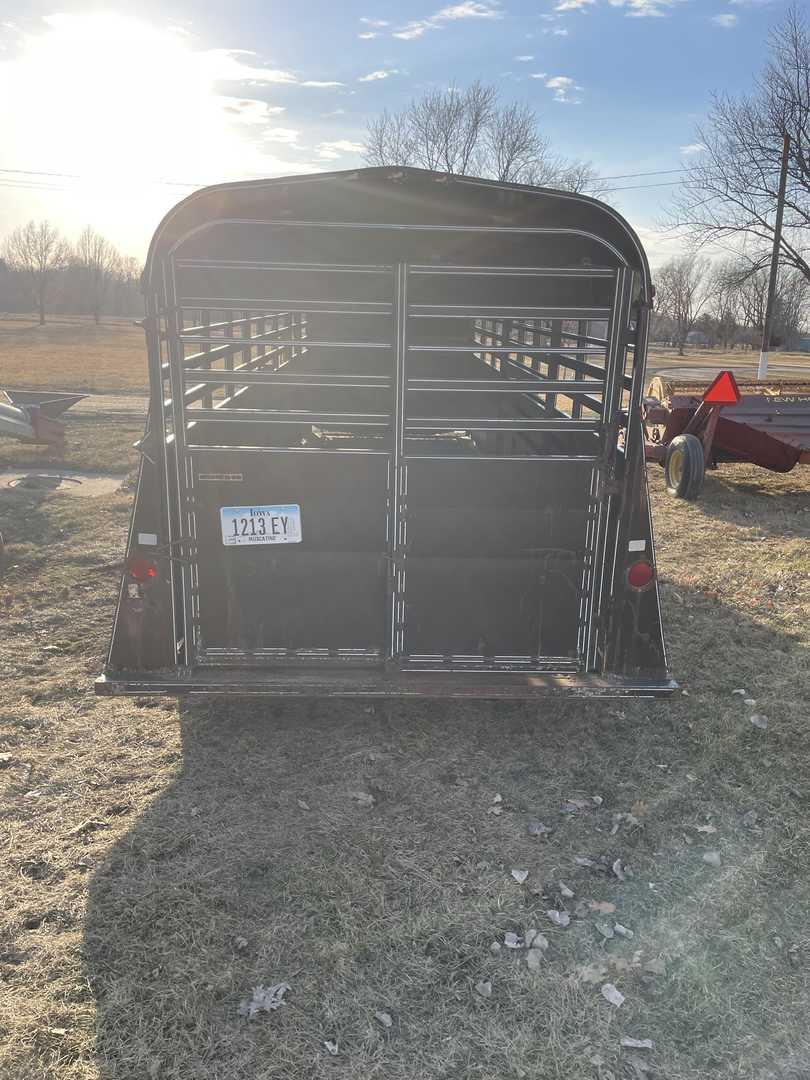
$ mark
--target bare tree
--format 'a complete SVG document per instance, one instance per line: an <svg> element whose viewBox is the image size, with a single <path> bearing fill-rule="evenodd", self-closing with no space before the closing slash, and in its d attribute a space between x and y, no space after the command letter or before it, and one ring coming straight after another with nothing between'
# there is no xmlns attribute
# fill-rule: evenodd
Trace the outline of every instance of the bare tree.
<svg viewBox="0 0 810 1080"><path fill-rule="evenodd" d="M749 252L751 274L768 264L772 245L782 147L785 133L790 137L788 177L780 261L799 270L805 277L810 278L810 35L803 11L794 5L770 36L770 58L751 95L737 98L716 94L706 123L697 129L697 140L702 148L674 199L669 221L697 245L720 244L739 250L744 244Z"/></svg>
<svg viewBox="0 0 810 1080"><path fill-rule="evenodd" d="M22 276L38 312L40 325L45 325L47 297L54 278L66 265L70 249L56 229L45 220L40 222L30 221L27 225L18 227L7 238L3 247L3 257L9 268Z"/></svg>
<svg viewBox="0 0 810 1080"><path fill-rule="evenodd" d="M527 104L517 102L499 106L497 90L477 80L465 89L429 90L399 113L384 112L368 124L364 155L368 164L415 166L452 174L477 175L503 181L562 188L566 190L594 193L606 190L598 182L595 171L589 163L566 159L552 153L548 139L540 132L537 113Z"/></svg>
<svg viewBox="0 0 810 1080"><path fill-rule="evenodd" d="M93 316L95 323L99 324L103 305L113 279L121 261L121 257L116 248L103 236L88 225L79 236L74 253L81 280L83 301Z"/></svg>
<svg viewBox="0 0 810 1080"><path fill-rule="evenodd" d="M683 355L687 336L694 327L709 297L710 263L708 259L691 256L680 256L671 259L658 270L655 276L657 311L672 320L679 355Z"/></svg>

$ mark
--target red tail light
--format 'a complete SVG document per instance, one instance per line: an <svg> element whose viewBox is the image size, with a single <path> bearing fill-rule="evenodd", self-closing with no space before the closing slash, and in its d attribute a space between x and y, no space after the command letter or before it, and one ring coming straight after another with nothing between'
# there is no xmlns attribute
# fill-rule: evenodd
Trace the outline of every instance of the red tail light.
<svg viewBox="0 0 810 1080"><path fill-rule="evenodd" d="M732 371L725 370L720 372L707 389L703 396L703 401L710 404L721 404L736 405L740 400L741 395Z"/></svg>
<svg viewBox="0 0 810 1080"><path fill-rule="evenodd" d="M648 561L641 560L631 565L627 572L627 581L631 588L638 590L642 590L649 586L653 580L654 576L654 571L652 566Z"/></svg>
<svg viewBox="0 0 810 1080"><path fill-rule="evenodd" d="M148 559L140 556L134 556L127 560L127 574L134 580L140 583L148 582L157 578L158 572L156 565Z"/></svg>

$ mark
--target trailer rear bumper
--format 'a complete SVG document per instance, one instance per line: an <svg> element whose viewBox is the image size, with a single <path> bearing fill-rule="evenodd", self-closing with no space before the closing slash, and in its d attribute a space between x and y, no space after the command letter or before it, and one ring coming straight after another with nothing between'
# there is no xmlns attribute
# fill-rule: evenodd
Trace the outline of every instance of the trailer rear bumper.
<svg viewBox="0 0 810 1080"><path fill-rule="evenodd" d="M553 697L668 697L678 689L678 684L669 678L646 678L588 674L568 675L513 673L501 675L493 672L429 673L370 671L365 670L324 672L300 671L260 671L245 669L192 669L188 674L179 672L105 672L94 682L97 695L117 696L161 694L171 696L196 694L298 698L454 699L529 700Z"/></svg>

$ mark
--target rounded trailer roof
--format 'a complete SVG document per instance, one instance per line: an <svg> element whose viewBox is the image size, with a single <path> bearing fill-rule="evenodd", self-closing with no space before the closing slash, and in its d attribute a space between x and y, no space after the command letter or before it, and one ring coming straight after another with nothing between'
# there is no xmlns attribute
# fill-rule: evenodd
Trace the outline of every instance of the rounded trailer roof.
<svg viewBox="0 0 810 1080"><path fill-rule="evenodd" d="M644 299L650 296L649 266L642 246L634 230L616 210L600 201L581 194L402 167L390 166L223 184L200 189L176 205L161 222L151 242L142 280L145 292L156 284L156 266L207 228L250 223L348 225L397 228L449 229L568 235L581 239L593 261L625 265L639 274Z"/></svg>

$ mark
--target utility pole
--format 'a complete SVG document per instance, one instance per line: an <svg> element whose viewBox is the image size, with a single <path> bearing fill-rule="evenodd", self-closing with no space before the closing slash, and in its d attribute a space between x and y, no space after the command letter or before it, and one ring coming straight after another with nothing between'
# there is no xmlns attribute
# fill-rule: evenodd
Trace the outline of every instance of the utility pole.
<svg viewBox="0 0 810 1080"><path fill-rule="evenodd" d="M779 187L768 293L758 371L757 376L760 381L767 376L768 356L779 259L789 156L790 136L785 132L784 136Z"/></svg>

